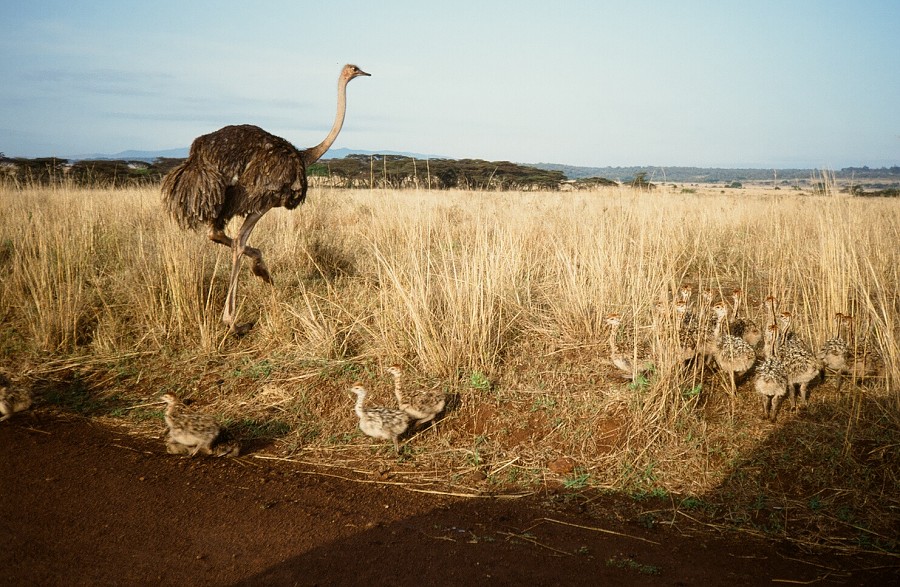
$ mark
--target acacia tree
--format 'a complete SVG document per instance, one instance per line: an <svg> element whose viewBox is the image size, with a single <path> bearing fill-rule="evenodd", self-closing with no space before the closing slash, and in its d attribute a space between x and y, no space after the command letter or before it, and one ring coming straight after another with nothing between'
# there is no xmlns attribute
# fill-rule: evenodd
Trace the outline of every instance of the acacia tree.
<svg viewBox="0 0 900 587"><path fill-rule="evenodd" d="M645 189L650 189L654 186L646 179L647 171L636 172L630 185L634 188Z"/></svg>

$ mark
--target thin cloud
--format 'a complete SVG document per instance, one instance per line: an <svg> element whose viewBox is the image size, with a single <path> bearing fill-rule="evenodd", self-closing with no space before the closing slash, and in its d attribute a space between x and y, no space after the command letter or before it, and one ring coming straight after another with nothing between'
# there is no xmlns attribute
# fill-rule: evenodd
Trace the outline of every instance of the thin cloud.
<svg viewBox="0 0 900 587"><path fill-rule="evenodd" d="M138 97L151 97L165 95L161 86L170 85L175 77L165 73L145 73L107 68L81 70L49 69L23 72L21 76L24 82L31 84L37 89L50 92L75 89L90 94L131 96Z"/></svg>

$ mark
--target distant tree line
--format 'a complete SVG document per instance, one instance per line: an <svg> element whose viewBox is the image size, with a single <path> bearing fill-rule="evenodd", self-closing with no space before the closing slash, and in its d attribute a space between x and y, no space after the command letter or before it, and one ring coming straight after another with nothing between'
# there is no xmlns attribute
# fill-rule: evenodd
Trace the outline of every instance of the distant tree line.
<svg viewBox="0 0 900 587"><path fill-rule="evenodd" d="M617 168L590 168L594 175L582 175L585 169L551 165L526 166L505 161L494 162L476 159L433 159L421 160L399 155L349 155L342 159L321 160L307 170L312 184L339 188L513 190L525 191L569 189L587 190L622 184L649 191L656 187L651 181L683 181L687 175L696 183L716 182L732 188L742 188L742 181L756 181L770 173L767 179L782 182L797 176L800 170L739 170L688 168L666 168L666 173L637 167ZM70 160L58 158L7 158L0 152L0 181L22 186L57 184L97 187L124 187L159 183L168 172L184 160L180 158L157 158L152 161L100 160ZM865 186L857 184L845 189L855 196L878 196L895 197L899 195L894 178L900 179L900 166L887 168L847 168L832 174L833 178L869 180ZM815 193L820 185L814 170L802 170ZM888 184L872 183L873 178L888 179ZM563 169L568 169L573 175L568 175Z"/></svg>
<svg viewBox="0 0 900 587"><path fill-rule="evenodd" d="M73 162L63 159L50 157L44 158L4 158L0 159L0 181L10 182L21 186L63 184L97 187L124 187L158 183L166 173L180 161L179 159L158 159L151 163L140 161L106 160L81 160Z"/></svg>
<svg viewBox="0 0 900 587"><path fill-rule="evenodd" d="M406 188L496 190L556 190L566 178L562 172L542 170L505 161L494 162L472 159L455 160L445 159L418 160L403 156L361 155L350 155L342 159L321 160L306 170L314 184L351 188ZM58 158L0 158L0 180L26 185L71 184L80 186L107 187L139 185L157 183L173 168L184 160L176 158L157 158L151 162L114 160L81 160L73 162Z"/></svg>
<svg viewBox="0 0 900 587"><path fill-rule="evenodd" d="M597 176L605 177L621 182L629 182L640 173L644 173L651 180L656 182L699 183L765 182L781 183L787 181L809 181L821 176L821 170L800 168L784 169L678 167L644 166L583 167L558 164L537 163L535 167L542 169L561 171L570 179ZM848 167L832 173L837 179L900 179L900 166L875 168L863 167Z"/></svg>
<svg viewBox="0 0 900 587"><path fill-rule="evenodd" d="M556 190L566 178L562 172L543 170L506 161L493 162L475 159L439 159L419 160L404 156L386 155L349 155L344 158L319 161L308 169L308 175L322 184L337 187L459 189L486 190Z"/></svg>
<svg viewBox="0 0 900 587"><path fill-rule="evenodd" d="M839 173L840 177L849 179L856 178L873 178L900 177L900 166L896 166L876 168L870 168L866 165L861 167L849 167L841 169Z"/></svg>

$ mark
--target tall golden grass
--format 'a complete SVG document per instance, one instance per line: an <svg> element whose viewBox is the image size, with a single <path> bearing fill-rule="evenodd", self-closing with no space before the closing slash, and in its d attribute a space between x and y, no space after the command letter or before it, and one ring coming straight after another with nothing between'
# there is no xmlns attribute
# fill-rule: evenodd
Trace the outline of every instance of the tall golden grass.
<svg viewBox="0 0 900 587"><path fill-rule="evenodd" d="M361 451L348 389L354 379L364 380L377 404L391 400L385 366L401 362L419 383L444 387L453 397L444 419L409 443L416 466L456 482L477 468L498 484L530 483L548 477L547 463L567 456L576 467L559 474L573 484L702 494L731 477L736 464L770 439L774 430L789 431L795 420L819 413L822 424L840 431L845 450L863 437L896 459L900 370L900 207L892 201L747 190L708 193L644 192L613 188L595 192L531 193L311 190L306 205L295 211L273 210L259 224L251 240L263 252L276 284L272 288L243 271L239 299L240 318L259 320L248 336L234 340L219 324L230 260L229 251L198 233L180 231L164 214L156 189L0 188L0 346L5 370L59 385L75 375L99 395L140 404L167 390L194 397L230 421L261 427L276 421L279 446L314 460L358 462L381 452ZM724 378L703 366L683 370L674 351L674 317L653 313L658 300L670 298L684 282L724 298L737 286L746 291L748 314L764 320L763 300L770 294L794 314L798 333L816 349L832 333L834 312L851 313L886 359L885 377L836 392L829 379L814 388L809 412L784 412L776 427L761 421L761 407L748 382L740 388L733 420ZM635 383L624 381L607 363L607 332L603 318L617 311L655 338L655 373ZM815 405L833 407L823 416Z"/></svg>

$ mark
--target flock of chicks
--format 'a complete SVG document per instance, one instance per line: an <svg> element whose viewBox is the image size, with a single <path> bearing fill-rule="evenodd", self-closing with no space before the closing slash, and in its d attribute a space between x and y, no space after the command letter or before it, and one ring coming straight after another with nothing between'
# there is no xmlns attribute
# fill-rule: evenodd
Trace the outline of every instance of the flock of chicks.
<svg viewBox="0 0 900 587"><path fill-rule="evenodd" d="M712 292L704 292L705 305L693 307L691 286L683 286L674 307L676 336L680 360L684 363L697 360L715 364L730 377L732 408L737 389L737 381L753 372L753 388L762 398L765 418L774 422L784 400L788 398L795 409L798 394L803 405L807 405L809 384L826 371L838 375L838 392L845 375L857 380L882 375L885 361L875 348L856 336L853 317L839 312L835 317L835 331L816 354L792 328L792 314L786 311L777 312L775 298L767 297L767 322L762 329L752 319L740 316L742 292L736 288L732 293L732 308L722 300L712 305ZM401 367L394 365L386 369L393 378L397 408L381 406L365 407L367 391L359 381L349 390L357 396L354 408L361 431L370 437L391 441L399 454L399 438L414 422L416 428L434 419L447 405L444 393L438 390L403 391ZM238 456L240 448L237 442L229 439L214 417L191 410L169 392L159 398L167 405L164 417L167 426L166 445L168 453L182 455ZM610 362L627 378L632 379L651 370L654 364L652 346L647 338L638 336L634 328L624 324L620 314L609 314L605 320L609 326ZM33 397L27 388L0 381L0 422L31 406ZM662 303L656 308L658 318L669 304ZM762 341L761 356L756 350Z"/></svg>
<svg viewBox="0 0 900 587"><path fill-rule="evenodd" d="M394 365L386 369L394 379L394 393L398 405L397 409L382 406L365 407L367 391L361 383L355 383L350 391L357 396L354 410L359 419L359 427L367 436L392 441L395 449L399 454L399 436L406 432L412 422L417 428L431 421L445 408L446 398L442 390L423 390L405 391L402 387L403 372L399 366ZM235 457L240 455L240 445L236 440L230 439L215 417L189 408L172 393L165 393L160 398L160 403L166 404L164 418L167 429L165 441L168 454L193 456L200 454L219 457ZM0 386L0 422L8 419L16 412L24 411L32 405L32 394L28 388L5 383Z"/></svg>
<svg viewBox="0 0 900 587"><path fill-rule="evenodd" d="M365 407L367 391L359 381L349 390L357 396L354 410L359 419L359 429L370 437L392 441L395 449L399 454L399 436L406 432L413 421L417 427L433 420L445 407L446 399L442 391L434 390L403 391L402 386L403 372L399 366L393 365L387 369L394 379L394 392L398 405L398 409L380 406ZM223 430L214 417L191 410L184 405L171 393L166 393L160 399L166 404L165 421L168 429L166 440L167 452L171 454L195 456L200 453L213 456L239 456L240 447L235 440L223 440Z"/></svg>
<svg viewBox="0 0 900 587"><path fill-rule="evenodd" d="M415 427L419 427L434 419L445 408L446 400L444 393L438 389L407 391L402 390L402 369L397 365L392 365L387 370L394 378L394 393L398 405L398 409L383 406L365 407L365 399L368 392L360 382L355 383L350 390L357 398L354 409L359 421L359 429L370 437L392 441L396 452L399 452L399 438L409 427L410 423L415 422Z"/></svg>
<svg viewBox="0 0 900 587"><path fill-rule="evenodd" d="M736 288L732 293L732 308L722 300L712 305L713 293L704 291L706 305L695 309L692 304L692 286L681 287L680 298L674 303L676 336L680 358L683 363L700 360L708 364L714 362L730 379L733 406L738 380L753 371L753 387L762 398L765 418L774 422L783 401L788 398L795 409L798 394L804 406L808 403L809 384L827 371L838 375L838 391L845 375L857 380L881 375L884 369L884 361L880 353L863 338L857 339L852 316L839 313L835 316L836 327L832 337L825 341L817 354L792 328L792 314L786 311L777 312L776 301L771 295L767 299L767 322L762 329L751 319L740 316L742 292ZM652 344L636 336L634 329L624 326L620 314L611 314L605 319L609 327L610 362L626 377L631 379L653 368ZM667 304L661 303L657 309L658 314L665 311ZM760 342L764 343L760 357L756 349Z"/></svg>
<svg viewBox="0 0 900 587"><path fill-rule="evenodd" d="M399 454L399 438L414 421L417 428L432 420L445 408L446 399L442 391L434 390L403 391L401 382L403 374L400 366L394 365L387 369L394 379L394 392L398 405L398 409L380 406L365 407L367 391L361 383L355 383L350 391L357 396L354 410L359 419L359 427L367 436L392 441L395 449ZM167 404L165 420L168 430L166 438L167 453L194 456L201 454L216 456L239 456L240 447L235 440L223 440L223 430L214 417L191 410L183 404L172 393L166 393L160 399Z"/></svg>

